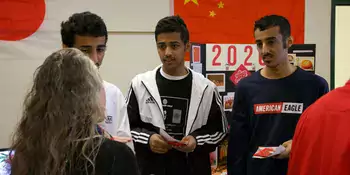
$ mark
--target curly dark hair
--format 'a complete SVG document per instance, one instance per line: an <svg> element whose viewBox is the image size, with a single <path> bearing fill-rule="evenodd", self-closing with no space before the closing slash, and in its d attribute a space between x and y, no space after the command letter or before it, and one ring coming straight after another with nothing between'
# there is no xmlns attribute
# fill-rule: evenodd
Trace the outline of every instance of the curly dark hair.
<svg viewBox="0 0 350 175"><path fill-rule="evenodd" d="M168 16L161 19L157 24L155 30L155 38L157 42L157 36L162 33L166 33L179 32L180 34L181 39L185 44L189 42L189 32L187 28L187 26L184 21L180 16L176 15L177 16Z"/></svg>
<svg viewBox="0 0 350 175"><path fill-rule="evenodd" d="M71 16L70 16L68 20L61 23L61 35L62 43L67 46L72 48L75 43L75 35L86 36L91 36L98 37L105 36L106 38L106 43L108 38L107 28L105 24L105 23L101 17L95 14L88 11L85 12L77 13L76 13Z"/></svg>

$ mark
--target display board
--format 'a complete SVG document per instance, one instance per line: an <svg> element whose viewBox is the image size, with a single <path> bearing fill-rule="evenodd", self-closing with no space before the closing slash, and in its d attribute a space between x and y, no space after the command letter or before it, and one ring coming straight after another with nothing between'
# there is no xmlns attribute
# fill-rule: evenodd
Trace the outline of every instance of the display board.
<svg viewBox="0 0 350 175"><path fill-rule="evenodd" d="M258 52L256 45L250 44L199 44L193 43L190 52L190 66L193 70L202 74L216 84L221 96L225 113L229 123L231 123L231 114L236 86L239 81L264 67L264 63ZM315 56L316 48L316 44L294 44L288 50L288 58L290 63L303 69L310 72L315 73L315 66L316 62ZM216 151L210 154L212 166L212 174L224 174L226 171L226 163L228 144L228 137L217 147Z"/></svg>

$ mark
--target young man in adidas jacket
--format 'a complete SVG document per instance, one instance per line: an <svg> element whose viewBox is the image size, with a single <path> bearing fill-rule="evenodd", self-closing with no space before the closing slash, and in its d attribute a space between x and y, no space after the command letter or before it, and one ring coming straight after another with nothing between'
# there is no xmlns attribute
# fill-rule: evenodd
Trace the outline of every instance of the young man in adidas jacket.
<svg viewBox="0 0 350 175"><path fill-rule="evenodd" d="M108 35L106 26L102 18L95 14L90 12L83 12L81 13L76 13L69 17L67 21L62 22L61 27L61 35L63 47L73 47L77 48L88 55L98 68L102 63L104 57ZM127 114L125 99L119 88L113 84L112 84L104 80L104 86L106 94L106 116L105 121L99 124L104 129L113 136L116 141L126 143L134 151L133 143L131 140L130 126Z"/></svg>
<svg viewBox="0 0 350 175"><path fill-rule="evenodd" d="M162 19L158 22L155 32L158 53L163 64L151 71L137 75L132 81L127 100L129 120L139 166L142 175L211 175L211 170L209 153L215 150L219 143L226 136L227 130L227 122L223 111L221 97L217 90L216 86L202 75L191 70L185 67L184 62L185 53L189 48L189 34L185 23L179 16L170 16ZM168 138L164 136L164 132L184 144L183 146L170 144Z"/></svg>

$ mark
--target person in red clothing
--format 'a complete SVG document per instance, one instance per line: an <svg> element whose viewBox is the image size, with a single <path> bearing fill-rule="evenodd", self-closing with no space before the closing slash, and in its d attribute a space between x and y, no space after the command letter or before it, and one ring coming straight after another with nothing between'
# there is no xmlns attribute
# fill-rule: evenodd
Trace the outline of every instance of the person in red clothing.
<svg viewBox="0 0 350 175"><path fill-rule="evenodd" d="M289 162L288 175L350 175L350 90L350 79L345 86L336 89L330 92L318 100L305 111L298 123L293 140L292 149Z"/></svg>

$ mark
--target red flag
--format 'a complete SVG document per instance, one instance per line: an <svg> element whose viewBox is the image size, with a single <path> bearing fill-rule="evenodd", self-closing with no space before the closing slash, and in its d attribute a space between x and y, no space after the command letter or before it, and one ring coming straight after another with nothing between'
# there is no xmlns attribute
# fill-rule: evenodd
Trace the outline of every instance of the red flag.
<svg viewBox="0 0 350 175"><path fill-rule="evenodd" d="M253 29L255 21L263 16L270 14L274 14L281 15L287 18L291 24L291 32L294 39L294 43L299 44L304 44L304 18L305 0L252 0L248 1L242 0L174 0L174 14L179 15L184 19L189 29L191 42L203 43L216 43L253 44L254 42Z"/></svg>
<svg viewBox="0 0 350 175"><path fill-rule="evenodd" d="M14 0L8 1L0 1L0 40L11 41L15 41L24 39L30 36L37 31L43 22L45 16L46 8L45 0Z"/></svg>

